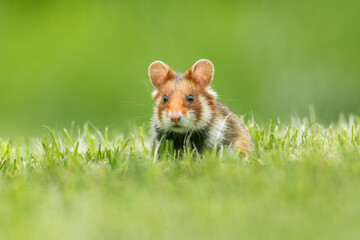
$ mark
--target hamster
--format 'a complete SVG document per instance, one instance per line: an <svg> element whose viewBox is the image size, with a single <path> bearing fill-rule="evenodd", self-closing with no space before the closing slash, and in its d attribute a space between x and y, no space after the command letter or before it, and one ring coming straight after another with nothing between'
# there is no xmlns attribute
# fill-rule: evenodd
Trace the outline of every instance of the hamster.
<svg viewBox="0 0 360 240"><path fill-rule="evenodd" d="M164 139L168 139L173 143L173 147L177 152L182 151L187 147L196 148L200 153L205 149L213 149L214 147L227 146L235 150L239 150L242 156L247 155L252 149L252 140L248 129L242 122L239 117L232 112L229 108L217 100L217 94L210 86L214 76L214 66L210 60L202 59L193 64L184 74L175 72L167 65L160 61L153 62L149 67L148 72L150 80L155 89L152 94L155 101L154 113L152 123L152 127L154 135L154 142L159 143Z"/></svg>

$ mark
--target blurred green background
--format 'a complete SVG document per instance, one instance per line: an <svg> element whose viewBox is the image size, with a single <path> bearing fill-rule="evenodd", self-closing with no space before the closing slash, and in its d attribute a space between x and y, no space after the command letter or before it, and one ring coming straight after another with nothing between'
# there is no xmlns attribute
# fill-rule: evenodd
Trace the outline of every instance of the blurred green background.
<svg viewBox="0 0 360 240"><path fill-rule="evenodd" d="M215 77L213 85L223 102L229 105L238 114L253 114L258 122L268 119L275 113L285 119L295 113L301 116L308 115L310 105L314 105L319 121L327 123L338 118L339 113L359 113L360 105L360 1L227 1L116 1L106 0L70 1L40 0L12 1L0 0L0 136L16 136L39 135L45 131L42 125L61 128L70 126L73 120L79 125L89 120L100 128L106 126L119 131L125 131L134 124L148 123L152 112L151 86L147 76L148 65L155 60L162 60L178 71L184 71L200 58L211 59L215 66Z"/></svg>

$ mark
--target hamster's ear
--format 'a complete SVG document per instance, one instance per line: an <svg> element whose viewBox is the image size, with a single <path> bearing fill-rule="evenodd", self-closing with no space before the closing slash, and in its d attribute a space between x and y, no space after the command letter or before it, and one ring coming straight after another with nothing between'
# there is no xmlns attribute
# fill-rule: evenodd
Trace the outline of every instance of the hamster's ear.
<svg viewBox="0 0 360 240"><path fill-rule="evenodd" d="M201 86L204 87L208 87L211 83L213 79L214 75L214 66L211 61L210 61L206 59L202 59L198 61L183 75L187 78L191 79Z"/></svg>
<svg viewBox="0 0 360 240"><path fill-rule="evenodd" d="M148 73L149 77L152 84L155 88L158 88L164 83L168 80L176 76L176 73L168 66L161 61L155 61L149 66Z"/></svg>

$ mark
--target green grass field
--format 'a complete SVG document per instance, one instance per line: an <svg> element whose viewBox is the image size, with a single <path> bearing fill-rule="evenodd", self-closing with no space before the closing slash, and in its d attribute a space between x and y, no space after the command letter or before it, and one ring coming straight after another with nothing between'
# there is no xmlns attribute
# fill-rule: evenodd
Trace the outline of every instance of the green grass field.
<svg viewBox="0 0 360 240"><path fill-rule="evenodd" d="M140 128L128 136L113 136L106 130L98 130L89 124L62 131L50 130L45 137L14 140L0 139L0 239L237 239L357 239L360 235L360 118L356 116L343 117L335 124L324 126L310 120L294 118L286 126L276 117L264 124L258 125L252 120L247 121L255 142L255 152L246 160L225 149L220 149L217 155L211 151L201 156L187 152L182 160L174 159L164 151L162 161L155 161L146 128Z"/></svg>

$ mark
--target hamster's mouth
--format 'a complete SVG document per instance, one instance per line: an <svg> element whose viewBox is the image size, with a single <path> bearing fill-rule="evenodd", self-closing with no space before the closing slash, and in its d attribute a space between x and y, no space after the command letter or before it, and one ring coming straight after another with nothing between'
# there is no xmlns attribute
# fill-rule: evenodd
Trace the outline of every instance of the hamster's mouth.
<svg viewBox="0 0 360 240"><path fill-rule="evenodd" d="M175 124L171 126L170 129L172 131L181 133L182 132L186 131L186 127L182 125L178 124Z"/></svg>

